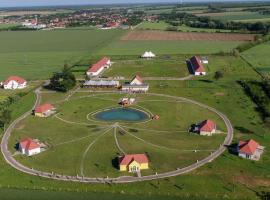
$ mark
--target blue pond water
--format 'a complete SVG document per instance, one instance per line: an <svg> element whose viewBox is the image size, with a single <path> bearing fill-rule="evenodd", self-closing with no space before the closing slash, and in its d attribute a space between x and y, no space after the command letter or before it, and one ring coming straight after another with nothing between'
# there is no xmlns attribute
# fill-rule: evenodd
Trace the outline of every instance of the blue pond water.
<svg viewBox="0 0 270 200"><path fill-rule="evenodd" d="M114 108L108 110L102 111L94 115L95 118L100 120L111 121L131 121L129 122L135 121L133 122L142 121L148 119L149 117L147 114L141 111L135 109L127 108Z"/></svg>

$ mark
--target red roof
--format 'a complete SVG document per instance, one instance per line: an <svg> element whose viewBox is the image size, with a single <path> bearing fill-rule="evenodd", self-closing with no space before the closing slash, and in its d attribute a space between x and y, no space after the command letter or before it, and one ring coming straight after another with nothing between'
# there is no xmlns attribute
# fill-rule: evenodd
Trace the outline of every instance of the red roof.
<svg viewBox="0 0 270 200"><path fill-rule="evenodd" d="M199 130L201 131L210 132L214 130L215 128L216 130L216 125L213 121L209 120L207 120L203 121L200 125L200 126Z"/></svg>
<svg viewBox="0 0 270 200"><path fill-rule="evenodd" d="M247 154L254 154L259 145L257 142L251 139L251 140L244 141L240 141L238 145L239 149L239 152Z"/></svg>
<svg viewBox="0 0 270 200"><path fill-rule="evenodd" d="M193 56L190 60L191 63L194 71L197 72L205 72L205 68L204 67L200 61L200 60L197 56Z"/></svg>
<svg viewBox="0 0 270 200"><path fill-rule="evenodd" d="M33 141L34 140L30 138L26 138L22 140L21 139L20 144L21 148L28 150L30 150L35 149L40 147L40 146L37 142Z"/></svg>
<svg viewBox="0 0 270 200"><path fill-rule="evenodd" d="M106 57L103 58L99 61L91 66L88 70L88 72L96 72L106 65L107 65L107 64L110 59Z"/></svg>
<svg viewBox="0 0 270 200"><path fill-rule="evenodd" d="M35 112L38 113L43 113L53 109L55 108L50 104L46 103L47 104L40 105L35 108Z"/></svg>
<svg viewBox="0 0 270 200"><path fill-rule="evenodd" d="M148 163L148 159L146 155L144 154L127 154L129 155L125 155L120 158L120 165L127 165L131 163L133 161L135 161L141 164L142 163Z"/></svg>
<svg viewBox="0 0 270 200"><path fill-rule="evenodd" d="M15 81L20 84L22 84L26 82L27 81L22 78L18 76L10 76L9 78L4 81L4 85L6 85L11 81Z"/></svg>
<svg viewBox="0 0 270 200"><path fill-rule="evenodd" d="M135 80L136 79L142 83L143 83L143 82L142 78L138 75L136 75L132 80L131 82Z"/></svg>

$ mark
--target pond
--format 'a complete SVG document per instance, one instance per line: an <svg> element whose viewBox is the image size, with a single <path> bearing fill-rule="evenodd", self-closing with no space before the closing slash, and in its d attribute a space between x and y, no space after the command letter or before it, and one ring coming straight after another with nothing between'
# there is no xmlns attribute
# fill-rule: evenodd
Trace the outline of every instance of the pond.
<svg viewBox="0 0 270 200"><path fill-rule="evenodd" d="M146 113L142 111L136 109L128 108L113 108L111 109L102 111L95 114L94 117L97 119L107 121L123 121L134 122L143 121L147 119L149 119L149 115Z"/></svg>

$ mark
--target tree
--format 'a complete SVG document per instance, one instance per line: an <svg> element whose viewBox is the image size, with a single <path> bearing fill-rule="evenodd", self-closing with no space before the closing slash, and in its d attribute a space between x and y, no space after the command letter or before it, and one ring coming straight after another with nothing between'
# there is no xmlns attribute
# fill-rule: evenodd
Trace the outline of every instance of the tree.
<svg viewBox="0 0 270 200"><path fill-rule="evenodd" d="M0 122L1 126L5 132L5 129L6 125L10 123L11 119L11 111L7 109L6 109L4 110L3 110L0 116Z"/></svg>
<svg viewBox="0 0 270 200"><path fill-rule="evenodd" d="M217 81L218 80L223 77L223 72L219 71L216 71L214 77Z"/></svg>

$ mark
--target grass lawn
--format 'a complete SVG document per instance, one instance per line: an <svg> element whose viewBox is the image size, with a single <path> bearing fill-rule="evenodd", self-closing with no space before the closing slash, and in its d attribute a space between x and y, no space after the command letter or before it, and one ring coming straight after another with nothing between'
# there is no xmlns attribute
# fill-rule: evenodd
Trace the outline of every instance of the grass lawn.
<svg viewBox="0 0 270 200"><path fill-rule="evenodd" d="M19 25L20 24L0 24L0 30L3 29L15 27Z"/></svg>

